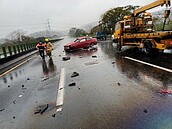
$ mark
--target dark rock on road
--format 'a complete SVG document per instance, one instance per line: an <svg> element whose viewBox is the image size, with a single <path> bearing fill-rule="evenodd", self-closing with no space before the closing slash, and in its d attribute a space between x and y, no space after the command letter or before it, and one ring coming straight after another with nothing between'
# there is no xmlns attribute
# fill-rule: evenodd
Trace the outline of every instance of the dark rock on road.
<svg viewBox="0 0 172 129"><path fill-rule="evenodd" d="M69 85L70 87L75 86L76 86L76 83L70 83Z"/></svg>
<svg viewBox="0 0 172 129"><path fill-rule="evenodd" d="M79 73L75 72L73 72L73 75L72 73L71 78L79 76Z"/></svg>

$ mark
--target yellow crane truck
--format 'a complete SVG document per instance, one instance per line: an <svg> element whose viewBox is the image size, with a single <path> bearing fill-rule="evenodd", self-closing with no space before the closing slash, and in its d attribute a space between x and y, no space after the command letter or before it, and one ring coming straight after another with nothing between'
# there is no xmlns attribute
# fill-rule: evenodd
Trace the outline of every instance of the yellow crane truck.
<svg viewBox="0 0 172 129"><path fill-rule="evenodd" d="M169 16L170 12L169 8L170 6L170 0L158 0L154 2L142 7L135 10L134 11L131 16L124 16L123 20L116 23L115 28L114 36L114 40L117 44L118 51L119 50L121 50L122 46L131 46L142 49L145 53L150 53L160 51L162 51L166 49L172 49L172 31L164 31L164 27L166 22L166 20ZM158 6L164 6L162 5L166 5L166 9L167 8L164 13L164 22L163 26L162 31L154 31L153 28L153 22L151 13L146 12L146 10L148 10L154 8Z"/></svg>

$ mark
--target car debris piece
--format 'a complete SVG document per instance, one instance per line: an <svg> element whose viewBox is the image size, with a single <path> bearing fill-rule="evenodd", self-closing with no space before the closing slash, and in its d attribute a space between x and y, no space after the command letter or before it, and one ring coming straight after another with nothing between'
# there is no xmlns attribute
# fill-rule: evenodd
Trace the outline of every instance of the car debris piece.
<svg viewBox="0 0 172 129"><path fill-rule="evenodd" d="M147 111L148 110L144 109L144 113L147 113Z"/></svg>
<svg viewBox="0 0 172 129"><path fill-rule="evenodd" d="M13 119L15 119L15 116L13 116Z"/></svg>
<svg viewBox="0 0 172 129"><path fill-rule="evenodd" d="M42 105L37 108L34 113L34 114L38 114L38 113L42 114L48 109L49 105L47 103L46 105Z"/></svg>
<svg viewBox="0 0 172 129"><path fill-rule="evenodd" d="M24 87L24 85L21 86Z"/></svg>
<svg viewBox="0 0 172 129"><path fill-rule="evenodd" d="M50 78L44 78L42 81L42 82L48 80Z"/></svg>
<svg viewBox="0 0 172 129"><path fill-rule="evenodd" d="M20 98L24 95L20 94L19 97Z"/></svg>
<svg viewBox="0 0 172 129"><path fill-rule="evenodd" d="M55 117L56 114L53 114L52 117Z"/></svg>
<svg viewBox="0 0 172 129"><path fill-rule="evenodd" d="M69 86L76 86L76 83L70 83Z"/></svg>
<svg viewBox="0 0 172 129"><path fill-rule="evenodd" d="M97 58L97 56L92 56L92 58Z"/></svg>
<svg viewBox="0 0 172 129"><path fill-rule="evenodd" d="M16 100L13 100L13 104L16 104Z"/></svg>
<svg viewBox="0 0 172 129"><path fill-rule="evenodd" d="M92 62L85 63L86 66L97 64L100 62L94 61Z"/></svg>
<svg viewBox="0 0 172 129"><path fill-rule="evenodd" d="M27 80L30 80L30 78L27 78Z"/></svg>
<svg viewBox="0 0 172 129"><path fill-rule="evenodd" d="M0 109L0 111L4 111L6 109Z"/></svg>
<svg viewBox="0 0 172 129"><path fill-rule="evenodd" d="M7 86L10 87L10 85Z"/></svg>
<svg viewBox="0 0 172 129"><path fill-rule="evenodd" d="M115 62L112 62L112 64L115 64Z"/></svg>
<svg viewBox="0 0 172 129"><path fill-rule="evenodd" d="M72 73L71 78L78 76L79 76L79 73L75 72L73 72L73 75Z"/></svg>
<svg viewBox="0 0 172 129"><path fill-rule="evenodd" d="M118 83L118 87L119 86L122 84Z"/></svg>
<svg viewBox="0 0 172 129"><path fill-rule="evenodd" d="M63 60L64 61L70 60L70 57L64 57L62 58Z"/></svg>

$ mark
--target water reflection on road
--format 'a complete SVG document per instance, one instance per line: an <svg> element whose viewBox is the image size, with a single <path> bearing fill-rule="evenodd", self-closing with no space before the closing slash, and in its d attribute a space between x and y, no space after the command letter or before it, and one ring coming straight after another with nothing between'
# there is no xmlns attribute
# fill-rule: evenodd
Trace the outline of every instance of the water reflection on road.
<svg viewBox="0 0 172 129"><path fill-rule="evenodd" d="M160 53L157 55L146 55L139 51L135 51L131 49L127 49L122 52L118 52L116 51L114 46L111 43L107 44L102 44L100 45L102 52L108 56L108 58L113 59L115 62L114 68L117 68L118 72L125 76L128 79L122 78L126 81L131 82L132 85L129 85L130 87L127 87L128 91L132 91L131 94L136 93L134 94L139 94L142 96L143 94L148 95L147 98L142 99L143 103L145 100L145 107L147 107L148 108L143 111L145 113L139 113L140 109L143 109L143 104L137 105L136 108L132 108L133 116L130 116L125 122L126 126L125 124L124 128L128 127L128 128L151 129L156 128L158 129L165 128L169 129L172 128L172 122L171 124L172 116L170 115L172 112L171 105L172 98L171 94L172 88L172 73L168 72L142 64L131 61L124 58L126 56L130 57L147 62L161 66L171 69L172 69L172 63L171 59L172 55L167 53ZM136 85L135 90L130 89ZM128 106L130 105L130 107L133 100L129 100L131 102ZM126 114L121 113L121 116L125 116ZM163 89L163 94L160 94ZM147 116L144 115L147 113ZM127 91L126 94L128 94ZM150 109L151 112L149 112ZM139 117L136 116L139 115ZM147 111L149 108L148 112Z"/></svg>
<svg viewBox="0 0 172 129"><path fill-rule="evenodd" d="M49 59L46 63L46 60L42 60L42 69L44 77L55 76L56 74L56 66L54 64L53 59ZM48 64L48 65L47 66L47 64Z"/></svg>
<svg viewBox="0 0 172 129"><path fill-rule="evenodd" d="M172 57L172 55L163 53L163 54L161 53L157 56L164 58L159 59L155 56L146 55L140 52L131 50L132 49L126 49L126 50L122 52L118 52L114 49L117 49L111 44L113 43L108 43L106 44L102 44L101 47L102 52L106 54L110 58L115 60L117 68L121 73L126 75L129 79L135 80L136 82L149 83L149 82L152 83L153 82L158 86L167 88L167 87L172 85L172 78L169 77L172 75L172 74L156 68L150 67L145 66L144 64L136 63L132 61L124 59L125 56L127 56L135 58L140 60L147 61L153 64L161 65L165 62L169 61L168 65L167 63L166 66L167 68L171 68L172 64L170 57ZM159 62L156 60L161 60L160 64L156 64Z"/></svg>

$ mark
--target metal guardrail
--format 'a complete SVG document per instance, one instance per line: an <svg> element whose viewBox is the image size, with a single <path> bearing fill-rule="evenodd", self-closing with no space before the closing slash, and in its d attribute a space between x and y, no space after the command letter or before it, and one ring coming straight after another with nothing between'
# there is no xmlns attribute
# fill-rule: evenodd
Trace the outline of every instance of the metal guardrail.
<svg viewBox="0 0 172 129"><path fill-rule="evenodd" d="M34 50L36 46L37 43L29 43L25 44L18 44L14 45L0 46L0 60L5 58L9 58L8 57L16 55L27 52L28 51Z"/></svg>
<svg viewBox="0 0 172 129"><path fill-rule="evenodd" d="M26 54L35 50L36 50L36 47L37 43L19 43L21 44L7 45L0 46L0 64L2 64L12 60L16 58ZM49 40L53 43L63 39L65 38L60 38L59 39Z"/></svg>

